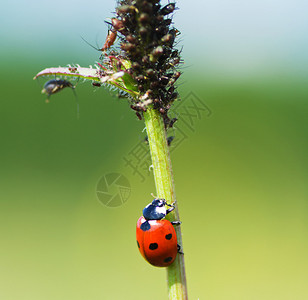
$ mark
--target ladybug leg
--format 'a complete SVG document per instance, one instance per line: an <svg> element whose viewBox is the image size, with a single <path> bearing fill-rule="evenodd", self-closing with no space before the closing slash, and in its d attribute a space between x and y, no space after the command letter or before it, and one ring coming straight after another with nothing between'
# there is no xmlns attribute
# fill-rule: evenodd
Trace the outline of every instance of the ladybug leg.
<svg viewBox="0 0 308 300"><path fill-rule="evenodd" d="M166 214L167 214L174 210L175 208L175 202L174 202L171 204L166 203L166 206L169 206L170 208L166 210Z"/></svg>
<svg viewBox="0 0 308 300"><path fill-rule="evenodd" d="M179 221L171 221L171 224L174 225L179 225L183 222Z"/></svg>
<svg viewBox="0 0 308 300"><path fill-rule="evenodd" d="M185 254L181 251L181 247L178 243L177 246L177 251L179 254L183 254L183 255Z"/></svg>
<svg viewBox="0 0 308 300"><path fill-rule="evenodd" d="M170 208L166 210L166 214L167 214L174 210L175 209L174 205L173 207L170 207Z"/></svg>

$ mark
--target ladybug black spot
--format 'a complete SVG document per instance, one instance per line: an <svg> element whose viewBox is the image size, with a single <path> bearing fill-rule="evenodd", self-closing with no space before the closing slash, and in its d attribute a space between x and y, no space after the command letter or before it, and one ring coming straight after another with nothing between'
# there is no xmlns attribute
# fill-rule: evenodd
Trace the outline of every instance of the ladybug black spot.
<svg viewBox="0 0 308 300"><path fill-rule="evenodd" d="M165 237L165 239L170 240L172 239L172 234L170 233L171 234L167 234Z"/></svg>
<svg viewBox="0 0 308 300"><path fill-rule="evenodd" d="M152 250L156 250L158 248L158 244L156 243L152 243L149 245L149 249Z"/></svg>
<svg viewBox="0 0 308 300"><path fill-rule="evenodd" d="M137 240L137 245L139 249L140 247L140 245L138 241Z"/></svg>
<svg viewBox="0 0 308 300"><path fill-rule="evenodd" d="M147 220L146 222L142 223L140 227L141 230L143 231L147 231L151 229L151 226Z"/></svg>
<svg viewBox="0 0 308 300"><path fill-rule="evenodd" d="M172 259L172 257L168 257L164 259L165 264L166 263L169 263Z"/></svg>

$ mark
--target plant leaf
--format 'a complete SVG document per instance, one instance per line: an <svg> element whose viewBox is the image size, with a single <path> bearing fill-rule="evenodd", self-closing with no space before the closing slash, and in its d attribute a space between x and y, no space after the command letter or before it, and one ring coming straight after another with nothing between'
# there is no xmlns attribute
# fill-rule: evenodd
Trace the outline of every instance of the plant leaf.
<svg viewBox="0 0 308 300"><path fill-rule="evenodd" d="M68 66L70 67L55 67L47 68L39 72L33 79L37 79L38 77L45 76L55 75L76 78L82 78L86 80L89 80L112 85L128 93L135 98L139 96L139 94L136 83L129 74L124 71L114 72L106 70L96 67L94 68L90 66L89 68L81 67L80 66L74 67Z"/></svg>

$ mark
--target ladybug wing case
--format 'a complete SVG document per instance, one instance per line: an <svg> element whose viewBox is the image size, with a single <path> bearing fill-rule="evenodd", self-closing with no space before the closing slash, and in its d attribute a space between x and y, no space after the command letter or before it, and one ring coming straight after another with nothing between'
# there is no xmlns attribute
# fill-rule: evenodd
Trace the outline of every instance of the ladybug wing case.
<svg viewBox="0 0 308 300"><path fill-rule="evenodd" d="M137 228L136 232L137 238L137 244L140 252L143 257L151 264L158 267L164 267L168 266L173 262L176 257L177 253L177 239L175 230L172 224L167 220L145 220L144 217L140 217L137 223Z"/></svg>

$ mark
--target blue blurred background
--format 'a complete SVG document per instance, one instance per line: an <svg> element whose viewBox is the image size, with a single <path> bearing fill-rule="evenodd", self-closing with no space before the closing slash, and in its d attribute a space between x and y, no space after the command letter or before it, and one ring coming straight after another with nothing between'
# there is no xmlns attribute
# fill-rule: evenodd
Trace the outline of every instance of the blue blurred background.
<svg viewBox="0 0 308 300"><path fill-rule="evenodd" d="M191 130L186 128L184 118L180 118L171 134L176 137L171 147L177 194L181 216L190 299L240 300L257 299L308 300L308 204L308 157L307 119L308 109L308 35L307 0L277 1L180 1L174 17L175 25L181 32L179 47L183 46L183 64L179 90L188 108L192 94L207 110L195 119ZM40 91L44 81L35 82L31 79L37 72L46 67L78 63L84 67L98 61L99 53L87 45L81 38L101 47L107 34L106 19L113 16L115 1L94 1L88 4L83 1L14 1L2 0L0 16L1 101L0 116L1 140L0 154L1 160L0 219L1 242L0 253L0 298L8 300L65 299L166 299L165 270L151 267L139 255L135 240L135 224L143 208L152 198L150 194L155 193L152 175L149 171L143 181L122 160L145 138L144 124L138 120L126 101L101 88L95 89L87 82L79 82L76 90L80 107L80 119L76 118L75 97L69 89L53 96L48 105ZM114 171L127 177L131 187L130 198L119 208L103 206L96 197L96 185L101 177Z"/></svg>

